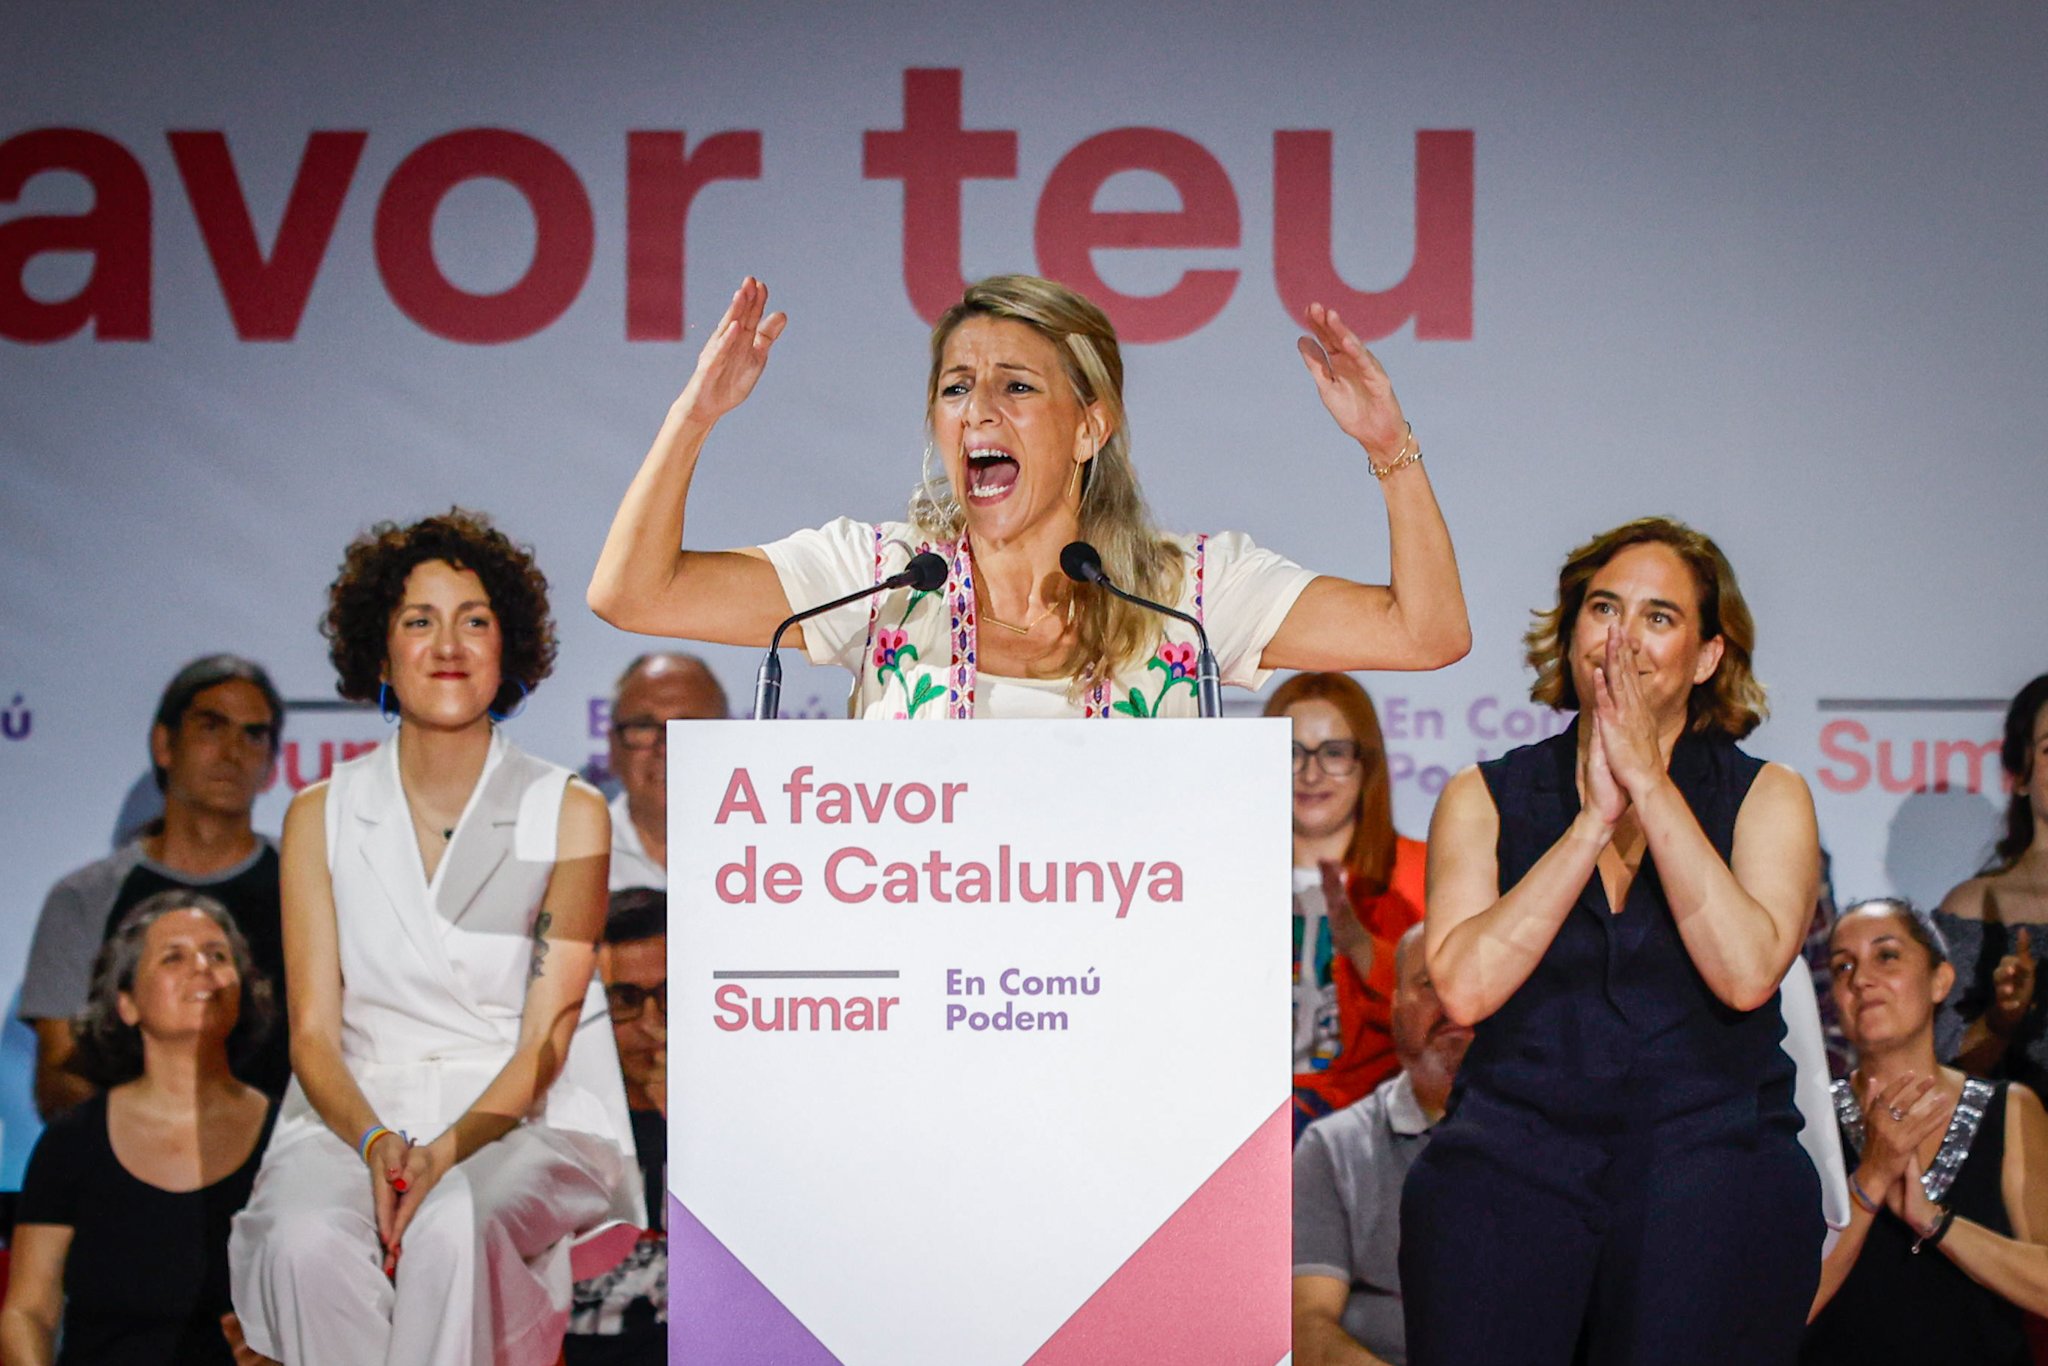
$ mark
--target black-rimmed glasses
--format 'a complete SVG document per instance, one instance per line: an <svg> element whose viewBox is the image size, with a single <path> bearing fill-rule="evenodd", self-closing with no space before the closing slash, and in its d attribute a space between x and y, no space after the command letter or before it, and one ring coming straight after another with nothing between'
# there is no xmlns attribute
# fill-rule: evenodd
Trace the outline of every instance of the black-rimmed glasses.
<svg viewBox="0 0 2048 1366"><path fill-rule="evenodd" d="M1355 740L1332 739L1313 747L1305 746L1297 742L1291 745L1293 771L1297 774L1305 773L1311 760L1315 761L1323 773L1334 778L1347 777L1358 768L1366 753L1365 747Z"/></svg>
<svg viewBox="0 0 2048 1366"><path fill-rule="evenodd" d="M666 981L650 987L629 983L614 983L606 985L606 993L610 1017L616 1023L627 1023L638 1019L643 1015L647 1001L652 1000L666 1020Z"/></svg>

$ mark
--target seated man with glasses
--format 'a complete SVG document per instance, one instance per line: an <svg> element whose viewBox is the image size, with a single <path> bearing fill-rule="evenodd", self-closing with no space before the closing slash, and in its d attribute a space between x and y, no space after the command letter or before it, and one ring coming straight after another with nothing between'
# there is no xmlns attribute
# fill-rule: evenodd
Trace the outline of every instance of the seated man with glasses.
<svg viewBox="0 0 2048 1366"><path fill-rule="evenodd" d="M612 893L597 967L604 981L645 1192L647 1233L624 1260L603 1274L575 1285L564 1360L571 1366L667 1362L666 1242L664 1237L666 1128L666 894L658 890L636 888Z"/></svg>
<svg viewBox="0 0 2048 1366"><path fill-rule="evenodd" d="M666 888L666 723L673 719L720 719L728 715L726 694L704 663L693 656L676 653L649 653L636 658L620 676L612 699L609 764L622 789L611 804L613 841L609 880L611 890L633 887Z"/></svg>

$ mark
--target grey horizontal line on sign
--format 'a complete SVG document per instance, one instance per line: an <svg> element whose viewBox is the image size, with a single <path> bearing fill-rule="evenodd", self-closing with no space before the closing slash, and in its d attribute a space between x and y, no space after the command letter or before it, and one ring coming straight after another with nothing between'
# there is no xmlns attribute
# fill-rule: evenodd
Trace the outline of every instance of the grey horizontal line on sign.
<svg viewBox="0 0 2048 1366"><path fill-rule="evenodd" d="M714 980L751 979L895 979L900 977L899 970L719 970L712 973Z"/></svg>
<svg viewBox="0 0 2048 1366"><path fill-rule="evenodd" d="M377 709L368 703L338 699L287 699L285 705L288 712L332 713L359 712L372 712Z"/></svg>
<svg viewBox="0 0 2048 1366"><path fill-rule="evenodd" d="M1997 712L2005 710L2009 704L2009 699L1995 698L1820 698L1816 704L1819 711L1916 712Z"/></svg>

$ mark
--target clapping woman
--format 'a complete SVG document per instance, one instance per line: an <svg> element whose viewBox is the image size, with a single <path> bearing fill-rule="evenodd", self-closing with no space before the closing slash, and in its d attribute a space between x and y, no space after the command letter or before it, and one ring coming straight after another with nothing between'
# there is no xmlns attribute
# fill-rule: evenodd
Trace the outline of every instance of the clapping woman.
<svg viewBox="0 0 2048 1366"><path fill-rule="evenodd" d="M1310 1121L1360 1100L1396 1070L1390 1010L1395 981L1393 945L1423 916L1424 845L1399 835L1393 822L1390 779L1378 717L1367 691L1347 674L1311 672L1293 675L1271 693L1263 712L1291 720L1293 731L1294 966L1294 1119L1297 1138Z"/></svg>
<svg viewBox="0 0 2048 1366"><path fill-rule="evenodd" d="M1569 730L1454 776L1439 800L1430 831L1426 938L1430 976L1450 1018L1477 1027L1450 1112L1411 1171L1403 1193L1401 1273L1414 1366L1564 1366L1581 1346L1597 1364L1784 1364L1795 1354L1823 1240L1820 1181L1798 1138L1801 1124L1778 989L1801 946L1816 895L1820 859L1812 800L1797 773L1747 755L1736 744L1762 720L1763 690L1750 669L1756 630L1725 554L1704 534L1664 518L1645 518L1607 531L1571 552L1558 573L1556 601L1527 634L1536 700L1578 712Z"/></svg>
<svg viewBox="0 0 2048 1366"><path fill-rule="evenodd" d="M1836 1112L1845 1143L1858 1162L1850 1180L1857 1207L1826 1259L1801 1360L1811 1366L1863 1366L1876 1361L1914 1362L1916 1366L2026 1366L2029 1358L2021 1308L2048 1309L2048 1111L2026 1086L1975 1078L1936 1062L1933 1020L1955 977L1941 933L1928 917L1901 901L1881 898L1849 907L1830 937L1831 986L1845 1033L1859 1054L1857 1069L1835 1085Z"/></svg>

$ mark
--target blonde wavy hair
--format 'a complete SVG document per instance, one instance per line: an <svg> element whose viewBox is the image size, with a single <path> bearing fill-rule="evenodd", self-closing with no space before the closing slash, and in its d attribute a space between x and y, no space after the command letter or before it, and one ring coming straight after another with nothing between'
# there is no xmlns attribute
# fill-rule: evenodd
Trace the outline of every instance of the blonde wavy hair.
<svg viewBox="0 0 2048 1366"><path fill-rule="evenodd" d="M1123 402L1123 363L1113 326L1102 310L1079 294L1053 281L1027 275L1001 275L978 281L937 321L931 336L931 364L927 390L927 422L938 395L945 348L952 333L969 318L984 317L1024 323L1051 342L1060 355L1066 378L1082 405L1101 403L1111 434L1082 470L1080 536L1098 548L1107 577L1128 591L1159 601L1178 602L1185 572L1182 551L1154 527L1131 456L1129 426ZM1124 602L1092 585L1066 583L1074 632L1074 695L1148 656L1157 644L1159 627L1155 614ZM929 443L921 484L912 492L908 517L922 535L941 542L957 540L965 528L965 513L942 468L935 471Z"/></svg>
<svg viewBox="0 0 2048 1366"><path fill-rule="evenodd" d="M1768 713L1765 689L1752 672L1755 624L1728 559L1712 539L1675 519L1647 516L1599 534L1571 552L1559 570L1556 606L1533 614L1534 622L1525 636L1526 659L1537 675L1529 693L1533 701L1558 710L1581 710L1568 659L1570 641L1592 577L1622 550L1640 544L1661 544L1673 550L1691 571L1699 598L1699 628L1702 641L1722 637L1725 651L1712 677L1693 687L1688 699L1689 730L1696 732L1718 731L1738 740L1750 734Z"/></svg>

